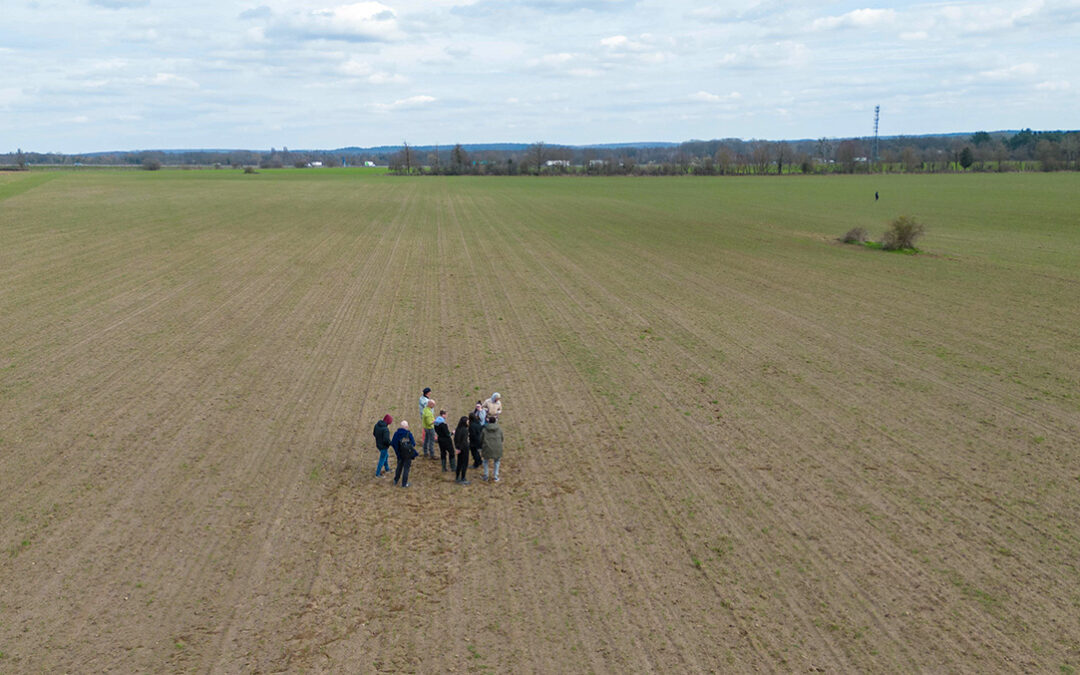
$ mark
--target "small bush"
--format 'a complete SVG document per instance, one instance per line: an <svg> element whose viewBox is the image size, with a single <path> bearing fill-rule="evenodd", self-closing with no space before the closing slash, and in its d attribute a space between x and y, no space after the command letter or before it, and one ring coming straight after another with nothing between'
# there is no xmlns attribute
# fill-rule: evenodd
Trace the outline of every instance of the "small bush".
<svg viewBox="0 0 1080 675"><path fill-rule="evenodd" d="M255 168L254 166L246 166L243 170L245 174L257 174L258 172Z"/></svg>
<svg viewBox="0 0 1080 675"><path fill-rule="evenodd" d="M142 166L143 169L149 171L156 171L161 169L162 165L160 161L156 159L151 158L143 159Z"/></svg>
<svg viewBox="0 0 1080 675"><path fill-rule="evenodd" d="M851 229L843 236L842 241L849 244L861 244L866 242L868 238L868 234L866 229L862 227L856 227Z"/></svg>
<svg viewBox="0 0 1080 675"><path fill-rule="evenodd" d="M925 227L909 216L900 216L891 223L883 235L881 241L882 248L886 250L897 250L914 249L916 240L925 233Z"/></svg>

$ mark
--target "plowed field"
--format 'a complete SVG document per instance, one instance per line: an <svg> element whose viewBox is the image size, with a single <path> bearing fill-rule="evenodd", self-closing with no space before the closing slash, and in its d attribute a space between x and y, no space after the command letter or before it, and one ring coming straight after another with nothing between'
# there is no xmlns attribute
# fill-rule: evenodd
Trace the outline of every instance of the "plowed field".
<svg viewBox="0 0 1080 675"><path fill-rule="evenodd" d="M0 175L0 671L417 672L1074 672L1080 658L1080 175L729 179L413 179L326 172L164 172ZM506 441L502 482L459 486L434 462L417 459L408 491L376 478L371 426L386 412L418 429L417 398L425 385L454 421L478 399L502 392ZM929 227L919 256L896 255L838 244L834 238L857 224L878 232L896 215L913 214Z"/></svg>

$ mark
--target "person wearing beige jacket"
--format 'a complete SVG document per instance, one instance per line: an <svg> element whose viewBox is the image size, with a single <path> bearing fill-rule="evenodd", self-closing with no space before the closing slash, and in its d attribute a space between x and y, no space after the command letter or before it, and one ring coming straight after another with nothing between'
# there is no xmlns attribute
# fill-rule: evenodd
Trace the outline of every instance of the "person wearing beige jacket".
<svg viewBox="0 0 1080 675"><path fill-rule="evenodd" d="M497 392L482 403L482 407L485 413L485 420L491 418L500 416L502 413L502 408L501 395Z"/></svg>

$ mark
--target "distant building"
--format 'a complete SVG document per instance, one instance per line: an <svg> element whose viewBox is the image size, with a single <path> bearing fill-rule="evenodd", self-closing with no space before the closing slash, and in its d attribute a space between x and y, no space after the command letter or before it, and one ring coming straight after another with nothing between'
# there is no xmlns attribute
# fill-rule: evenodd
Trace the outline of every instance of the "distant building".
<svg viewBox="0 0 1080 675"><path fill-rule="evenodd" d="M377 165L372 161L365 161L363 166L369 168L373 168Z"/></svg>
<svg viewBox="0 0 1080 675"><path fill-rule="evenodd" d="M547 160L545 163L546 166L551 167L570 167L571 165L570 161L566 160Z"/></svg>
<svg viewBox="0 0 1080 675"><path fill-rule="evenodd" d="M323 162L319 161L314 161L309 164L313 168L319 168L323 167Z"/></svg>

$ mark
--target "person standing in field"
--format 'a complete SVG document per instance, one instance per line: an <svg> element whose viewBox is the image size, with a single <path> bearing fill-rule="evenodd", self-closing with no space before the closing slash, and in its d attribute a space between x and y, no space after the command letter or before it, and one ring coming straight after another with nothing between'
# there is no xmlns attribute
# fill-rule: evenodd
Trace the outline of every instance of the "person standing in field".
<svg viewBox="0 0 1080 675"><path fill-rule="evenodd" d="M486 424L486 411L483 406L483 401L477 400L475 407L475 414L481 425Z"/></svg>
<svg viewBox="0 0 1080 675"><path fill-rule="evenodd" d="M434 401L429 399L426 406L423 410L422 415L423 441L423 451L424 457L433 459L435 457L434 450L435 439L434 424L435 419L434 408Z"/></svg>
<svg viewBox="0 0 1080 675"><path fill-rule="evenodd" d="M501 460L503 453L503 433L496 417L489 417L483 432L483 447L482 451L484 472L484 481L488 480L489 461L492 465L493 471L492 477L495 483L500 482L499 473Z"/></svg>
<svg viewBox="0 0 1080 675"><path fill-rule="evenodd" d="M456 462L452 436L445 419L446 411L442 409L434 421L434 430L440 450L440 456L442 464L442 471L447 472L447 460L449 459L450 470L456 471Z"/></svg>
<svg viewBox="0 0 1080 675"><path fill-rule="evenodd" d="M388 452L391 445L391 436L389 430L389 425L393 420L391 416L387 414L375 424L373 431L376 447L379 452L379 458L375 472L375 478L381 477L382 473L389 473L388 456Z"/></svg>
<svg viewBox="0 0 1080 675"><path fill-rule="evenodd" d="M426 408L429 401L430 400L429 395L432 391L430 387L425 387L419 400L419 410L421 417L425 408Z"/></svg>
<svg viewBox="0 0 1080 675"><path fill-rule="evenodd" d="M482 406L485 413L485 420L489 418L501 416L502 411L501 395L496 391L491 397L482 403Z"/></svg>
<svg viewBox="0 0 1080 675"><path fill-rule="evenodd" d="M455 478L457 483L461 485L467 485L470 483L465 479L469 461L469 424L467 416L461 416L457 424L454 434L454 443L457 453Z"/></svg>
<svg viewBox="0 0 1080 675"><path fill-rule="evenodd" d="M408 480L411 463L417 454L415 450L415 440L409 429L408 422L403 420L400 426L396 431L391 441L391 445L395 451L397 459L397 463L393 485L397 486L400 479L402 488L410 487Z"/></svg>
<svg viewBox="0 0 1080 675"><path fill-rule="evenodd" d="M474 411L469 417L469 436L470 450L474 460L473 469L478 468L482 465L481 453L485 428L480 418L479 413Z"/></svg>

